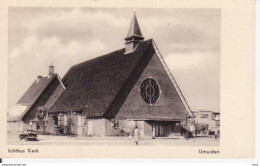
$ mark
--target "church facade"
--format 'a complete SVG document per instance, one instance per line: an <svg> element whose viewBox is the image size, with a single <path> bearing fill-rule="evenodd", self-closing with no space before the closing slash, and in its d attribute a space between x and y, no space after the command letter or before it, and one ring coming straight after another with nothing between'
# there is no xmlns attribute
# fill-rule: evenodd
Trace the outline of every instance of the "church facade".
<svg viewBox="0 0 260 166"><path fill-rule="evenodd" d="M132 134L134 128L139 127L141 138L168 137L174 135L181 135L183 129L183 125L188 119L193 117L192 113L174 78L168 68L153 39L145 40L142 34L135 15L134 14L125 42L125 48L121 49L82 63L72 66L62 79L65 89L54 104L48 111L48 117L47 132L51 134L72 134L82 136L124 136Z"/></svg>

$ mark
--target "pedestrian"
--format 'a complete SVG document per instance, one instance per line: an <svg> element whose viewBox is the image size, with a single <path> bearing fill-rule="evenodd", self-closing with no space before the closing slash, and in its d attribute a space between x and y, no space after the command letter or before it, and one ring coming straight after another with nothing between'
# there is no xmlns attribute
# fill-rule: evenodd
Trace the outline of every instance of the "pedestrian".
<svg viewBox="0 0 260 166"><path fill-rule="evenodd" d="M134 140L136 143L137 146L140 140L140 132L137 126L136 126L134 130Z"/></svg>
<svg viewBox="0 0 260 166"><path fill-rule="evenodd" d="M214 129L214 136L216 140L218 137L218 129Z"/></svg>

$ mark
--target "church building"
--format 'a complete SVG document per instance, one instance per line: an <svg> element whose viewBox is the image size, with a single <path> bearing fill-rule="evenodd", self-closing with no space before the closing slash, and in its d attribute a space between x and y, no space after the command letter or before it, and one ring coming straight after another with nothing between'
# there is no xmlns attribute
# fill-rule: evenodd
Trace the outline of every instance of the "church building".
<svg viewBox="0 0 260 166"><path fill-rule="evenodd" d="M137 126L140 130L141 138L168 137L172 135L181 135L182 125L189 118L193 117L191 110L175 80L167 66L153 39L144 40L135 13L134 15L125 42L125 47L97 58L80 63L71 67L62 80L63 83L66 88L48 112L49 119L47 131L52 134L72 134L82 136L119 136L132 134L133 129Z"/></svg>

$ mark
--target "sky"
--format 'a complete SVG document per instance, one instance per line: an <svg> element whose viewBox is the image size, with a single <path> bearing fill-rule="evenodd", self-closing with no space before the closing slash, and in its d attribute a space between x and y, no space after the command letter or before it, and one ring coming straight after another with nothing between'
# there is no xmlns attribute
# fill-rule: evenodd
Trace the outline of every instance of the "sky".
<svg viewBox="0 0 260 166"><path fill-rule="evenodd" d="M55 71L62 78L72 65L106 54L124 47L124 39L127 34L133 14L135 11L143 36L147 39L153 38L170 70L177 82L188 103L193 111L204 110L208 110L219 112L220 96L220 15L220 9L162 9L140 8L14 8L9 8L8 31L8 106L14 106L19 99L28 88L36 79L38 75L48 76L48 66L52 64L55 66Z"/></svg>

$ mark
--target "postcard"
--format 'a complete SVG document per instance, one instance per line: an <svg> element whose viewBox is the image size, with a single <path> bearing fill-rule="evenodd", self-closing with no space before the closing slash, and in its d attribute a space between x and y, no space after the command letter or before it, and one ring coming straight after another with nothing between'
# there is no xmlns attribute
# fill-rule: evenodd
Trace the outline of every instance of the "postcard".
<svg viewBox="0 0 260 166"><path fill-rule="evenodd" d="M0 30L1 36L1 118L0 157L11 158L170 158L254 158L254 1L235 0L217 1L198 0L194 1L129 1L107 1L97 0L76 2L53 1L46 3L35 1L11 1L2 5L1 16L3 23Z"/></svg>

